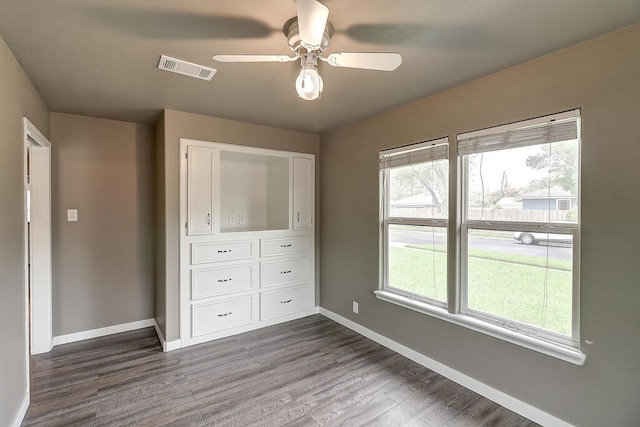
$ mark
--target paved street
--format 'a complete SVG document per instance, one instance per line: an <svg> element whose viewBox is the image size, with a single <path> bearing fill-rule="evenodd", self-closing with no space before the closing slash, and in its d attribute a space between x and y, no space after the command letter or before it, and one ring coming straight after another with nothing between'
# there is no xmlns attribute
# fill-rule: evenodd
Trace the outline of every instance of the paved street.
<svg viewBox="0 0 640 427"><path fill-rule="evenodd" d="M550 259L571 260L572 252L571 247L555 244L546 245L548 244L524 245L513 239L505 239L486 237L482 237L470 236L470 245L471 249L475 249L505 253L525 255L546 258L548 250ZM392 243L415 244L432 244L432 237L435 237L435 244L446 245L444 234L435 233L437 234L413 232L405 230L392 230L390 236Z"/></svg>

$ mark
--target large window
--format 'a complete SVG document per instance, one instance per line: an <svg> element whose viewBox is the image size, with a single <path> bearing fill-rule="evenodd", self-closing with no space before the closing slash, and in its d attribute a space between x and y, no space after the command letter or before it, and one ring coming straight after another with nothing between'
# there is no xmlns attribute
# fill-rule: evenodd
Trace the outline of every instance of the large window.
<svg viewBox="0 0 640 427"><path fill-rule="evenodd" d="M446 139L442 139L384 151L380 153L382 223L383 269L383 289L414 299L445 307L447 300L447 225L449 199L448 194L448 145Z"/></svg>
<svg viewBox="0 0 640 427"><path fill-rule="evenodd" d="M435 155L435 144L428 152L428 143L380 152L383 245L381 290L376 292L378 297L579 364L584 362L584 356L579 350L579 291L580 121L579 110L459 135L457 139L457 160L450 163L444 154ZM458 167L459 186L453 186L447 194L449 166ZM448 202L459 212L458 220L448 221ZM432 153L421 157L408 155L415 151ZM451 240L447 251L447 234L456 234Z"/></svg>

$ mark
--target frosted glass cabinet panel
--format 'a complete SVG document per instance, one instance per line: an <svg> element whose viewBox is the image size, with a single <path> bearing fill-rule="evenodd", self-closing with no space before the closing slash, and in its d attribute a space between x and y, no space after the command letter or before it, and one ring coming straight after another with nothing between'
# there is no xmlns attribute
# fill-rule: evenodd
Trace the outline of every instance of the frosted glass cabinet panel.
<svg viewBox="0 0 640 427"><path fill-rule="evenodd" d="M214 227L213 211L214 189L214 149L193 146L189 146L187 153L188 170L187 168L188 180L188 231L190 235L209 234L213 233Z"/></svg>
<svg viewBox="0 0 640 427"><path fill-rule="evenodd" d="M293 226L294 230L309 229L312 225L314 198L314 188L313 161L308 158L303 158L293 157L293 179L294 183L293 196Z"/></svg>
<svg viewBox="0 0 640 427"><path fill-rule="evenodd" d="M289 225L289 159L286 157L228 151L220 151L220 180L221 184L220 215L220 232L228 232L266 230L287 230Z"/></svg>

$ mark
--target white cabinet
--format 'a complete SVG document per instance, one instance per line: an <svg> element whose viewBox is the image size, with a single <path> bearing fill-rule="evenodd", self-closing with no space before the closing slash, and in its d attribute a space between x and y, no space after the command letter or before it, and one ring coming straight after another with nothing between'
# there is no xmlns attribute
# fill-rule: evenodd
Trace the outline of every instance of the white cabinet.
<svg viewBox="0 0 640 427"><path fill-rule="evenodd" d="M308 282L309 278L309 259L306 255L305 257L291 258L275 261L262 261L260 264L260 287L265 287L293 283Z"/></svg>
<svg viewBox="0 0 640 427"><path fill-rule="evenodd" d="M289 237L280 238L272 239L273 238L265 239L261 239L260 244L260 252L262 257L293 254L300 252L306 252L310 250L309 236L293 236Z"/></svg>
<svg viewBox="0 0 640 427"><path fill-rule="evenodd" d="M204 298L252 290L252 283L253 265L248 265L234 266L218 268L192 269L192 283L192 294L191 298L194 300Z"/></svg>
<svg viewBox="0 0 640 427"><path fill-rule="evenodd" d="M193 331L192 335L196 337L210 333L217 332L249 324L253 321L253 300L252 296L245 296L245 297L228 300L216 301L207 303L197 304L193 306Z"/></svg>
<svg viewBox="0 0 640 427"><path fill-rule="evenodd" d="M250 240L248 241L212 242L197 242L191 244L191 251L192 255L191 260L191 264L199 264L212 262L229 261L253 258L254 254L253 248L255 244Z"/></svg>
<svg viewBox="0 0 640 427"><path fill-rule="evenodd" d="M195 146L189 146L186 153L188 166L187 170L188 206L188 217L187 221L188 227L188 231L190 235L211 234L214 228L213 210L214 190L214 149Z"/></svg>
<svg viewBox="0 0 640 427"><path fill-rule="evenodd" d="M270 292L263 292L261 295L261 320L268 320L304 310L309 308L312 303L312 297L309 286L300 286L292 288Z"/></svg>
<svg viewBox="0 0 640 427"><path fill-rule="evenodd" d="M211 340L316 313L314 259L314 155L181 139L181 196L180 219L186 226L180 236L180 334L183 347Z"/></svg>
<svg viewBox="0 0 640 427"><path fill-rule="evenodd" d="M314 199L314 182L313 159L307 158L293 157L293 226L294 230L308 229L312 228Z"/></svg>

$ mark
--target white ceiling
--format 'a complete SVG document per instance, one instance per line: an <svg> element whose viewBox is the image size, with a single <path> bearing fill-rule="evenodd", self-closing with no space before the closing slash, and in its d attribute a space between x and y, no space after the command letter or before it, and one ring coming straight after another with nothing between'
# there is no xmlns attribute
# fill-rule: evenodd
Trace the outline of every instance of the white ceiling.
<svg viewBox="0 0 640 427"><path fill-rule="evenodd" d="M404 61L397 71L387 72L333 68L322 62L318 68L325 82L323 97L316 102L298 99L293 85L300 66L296 63L223 64L212 61L212 54L290 54L282 27L296 12L295 0L0 0L0 32L52 111L138 122L153 122L161 109L166 108L304 131L321 132L424 97L615 30L640 21L640 0L324 0L336 31L325 54L340 51L395 51L401 53ZM156 69L162 54L218 69L211 83Z"/></svg>

